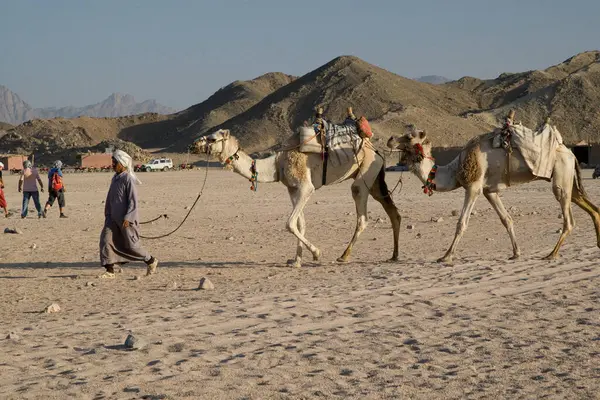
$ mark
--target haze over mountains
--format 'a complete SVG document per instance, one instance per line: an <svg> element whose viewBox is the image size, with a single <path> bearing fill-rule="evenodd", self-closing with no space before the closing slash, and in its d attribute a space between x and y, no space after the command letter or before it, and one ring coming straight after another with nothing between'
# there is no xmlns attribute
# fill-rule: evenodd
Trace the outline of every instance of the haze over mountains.
<svg viewBox="0 0 600 400"><path fill-rule="evenodd" d="M106 99L98 103L81 107L66 106L68 107L33 108L16 94L6 87L0 84L0 121L11 124L16 125L31 119L48 119L60 117L65 118L73 118L81 116L100 117L115 117L147 113L171 114L176 111L173 109L162 105L153 100L146 100L140 103L136 102L134 97L128 94L113 93Z"/></svg>
<svg viewBox="0 0 600 400"><path fill-rule="evenodd" d="M344 119L346 107L352 106L356 114L366 116L373 126L376 142L383 143L389 135L403 132L408 123L428 131L435 146L460 146L473 136L491 130L498 125L509 109L514 108L520 121L532 128L537 128L549 115L567 143L576 143L583 140L600 144L600 51L590 51L579 54L546 69L515 73L504 73L493 79L484 80L468 77L441 84L433 84L403 77L352 56L339 57L300 77L277 73L269 73L248 81L236 81L224 87L204 101L177 113L168 115L148 114L131 117L100 119L85 117L66 120L61 119L36 121L7 130L7 134L0 139L0 148L16 152L50 153L65 148L79 149L115 137L133 142L145 148L163 148L167 151L185 152L188 145L197 137L220 128L230 129L240 140L243 147L250 152L276 148L306 120L312 118L316 106L324 106L326 118L338 123Z"/></svg>

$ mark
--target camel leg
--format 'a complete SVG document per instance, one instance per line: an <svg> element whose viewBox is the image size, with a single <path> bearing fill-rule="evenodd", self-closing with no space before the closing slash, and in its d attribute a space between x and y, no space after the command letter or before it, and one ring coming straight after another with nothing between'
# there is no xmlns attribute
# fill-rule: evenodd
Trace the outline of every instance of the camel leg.
<svg viewBox="0 0 600 400"><path fill-rule="evenodd" d="M288 265L295 267L301 267L303 247L302 241L298 240L297 245L297 250L296 254L295 259L288 260ZM304 216L303 211L299 215L297 225L300 234L304 236L306 228Z"/></svg>
<svg viewBox="0 0 600 400"><path fill-rule="evenodd" d="M313 259L317 262L322 252L315 246L308 241L300 231L298 227L298 220L303 212L303 210L310 197L314 191L314 186L310 183L308 183L296 188L288 188L292 202L294 208L287 222L287 229L297 237L299 241L309 249L313 255Z"/></svg>
<svg viewBox="0 0 600 400"><path fill-rule="evenodd" d="M363 180L356 180L351 187L352 195L355 202L357 217L357 222L354 234L350 242L341 257L336 260L339 262L346 262L350 256L353 246L362 232L367 226L367 206L369 190Z"/></svg>
<svg viewBox="0 0 600 400"><path fill-rule="evenodd" d="M398 259L399 248L398 244L399 240L399 232L401 224L401 216L396 207L393 200L389 194L385 196L382 193L377 180L374 185L371 189L371 193L372 197L380 203L383 207L385 211L390 219L392 225L393 233L394 246L392 258L388 261L397 261Z"/></svg>
<svg viewBox="0 0 600 400"><path fill-rule="evenodd" d="M520 255L520 250L517 243L515 234L513 226L513 220L508 212L505 208L498 194L490 192L484 189L483 193L486 198L495 210L508 233L512 244L513 250L513 256L509 258L512 260L518 259Z"/></svg>
<svg viewBox="0 0 600 400"><path fill-rule="evenodd" d="M459 242L467 228L471 213L475 203L481 191L479 184L477 187L472 186L465 189L465 197L462 211L458 221L455 236L451 245L444 256L436 261L440 262L451 262L453 258L455 250Z"/></svg>
<svg viewBox="0 0 600 400"><path fill-rule="evenodd" d="M574 227L574 221L571 206L571 193L553 182L553 191L556 198L560 203L563 217L563 229L559 238L554 248L550 254L543 259L547 260L557 259L559 250L567 236L568 236ZM566 187L573 187L570 185Z"/></svg>
<svg viewBox="0 0 600 400"><path fill-rule="evenodd" d="M574 190L572 196L572 201L591 216L595 228L597 239L597 246L600 247L600 209L591 202L585 195L581 194L576 190Z"/></svg>

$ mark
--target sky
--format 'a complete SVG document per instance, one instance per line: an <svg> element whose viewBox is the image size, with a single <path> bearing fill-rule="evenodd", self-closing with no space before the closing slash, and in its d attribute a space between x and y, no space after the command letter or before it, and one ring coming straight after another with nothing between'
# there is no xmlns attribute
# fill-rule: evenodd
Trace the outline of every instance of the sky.
<svg viewBox="0 0 600 400"><path fill-rule="evenodd" d="M301 76L341 55L353 55L397 74L411 78L427 75L441 75L455 80L465 75L491 79L502 73L547 68L583 51L600 48L600 0L505 0L501 1L479 0L343 0L213 0L0 0L0 82L34 107L82 106L99 102L114 92L133 94L138 102L149 98L179 110L203 101L218 89L234 81L251 79L268 72L280 72Z"/></svg>

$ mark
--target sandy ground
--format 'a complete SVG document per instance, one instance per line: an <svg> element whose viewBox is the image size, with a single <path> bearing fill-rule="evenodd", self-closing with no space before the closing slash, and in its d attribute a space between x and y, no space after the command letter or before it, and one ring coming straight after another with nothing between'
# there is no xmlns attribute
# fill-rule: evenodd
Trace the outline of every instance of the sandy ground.
<svg viewBox="0 0 600 400"><path fill-rule="evenodd" d="M355 220L349 182L319 190L306 207L307 235L324 253L321 262L306 261L303 269L286 268L285 263L295 252L296 242L284 226L291 208L285 188L279 184L261 184L257 193L250 192L248 181L230 172L216 169L210 171L205 194L183 228L171 237L144 243L161 260L159 275L134 280L145 273L144 264L129 264L115 281L98 280L98 238L103 219L103 204L111 174L74 174L66 176L69 220L58 219L58 209L52 209L48 219L14 217L0 220L0 227L19 227L23 235L0 234L0 398L7 399L181 399L296 399L329 398L352 399L475 399L504 398L597 399L600 392L599 254L591 221L580 209L573 209L578 226L565 243L560 260L549 262L539 260L552 249L562 222L548 183L539 182L507 191L502 195L514 218L524 257L518 261L507 261L512 252L506 232L490 206L481 197L453 266L435 264L450 243L457 222L450 212L462 206L463 190L448 194L423 195L416 180L405 172L402 192L394 196L402 214L401 262L389 263L393 236L384 212L375 201L369 200L370 224L355 247L351 263L335 264L353 233ZM167 212L171 218L144 227L144 235L163 234L177 225L197 195L204 171L139 174L145 185L140 186L142 220ZM10 209L18 213L17 177L5 176ZM600 204L600 182L591 180L587 170L585 184L593 200ZM147 345L138 350L128 350L122 345L130 331ZM200 277L207 277L215 284L215 291L196 290ZM61 312L52 314L39 312L52 303L60 304ZM400 172L386 175L392 187ZM431 218L443 216L442 222L431 222Z"/></svg>

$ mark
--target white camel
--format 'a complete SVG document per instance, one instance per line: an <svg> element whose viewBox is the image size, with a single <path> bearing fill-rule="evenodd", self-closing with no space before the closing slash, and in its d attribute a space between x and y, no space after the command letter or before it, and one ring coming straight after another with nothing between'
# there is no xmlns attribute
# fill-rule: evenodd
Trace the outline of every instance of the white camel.
<svg viewBox="0 0 600 400"><path fill-rule="evenodd" d="M521 184L531 182L539 178L532 174L521 153L516 149L511 153L509 169L506 152L503 148L493 148L491 134L485 134L472 139L455 159L446 166L437 166L431 152L432 145L425 131L414 130L400 137L392 136L387 142L388 147L401 151L401 162L407 165L416 176L423 182L425 191L448 192L461 187L465 188L465 199L452 244L442 258L438 262L451 262L457 246L467 227L476 199L482 193L495 210L510 236L513 252L511 259L516 259L521 255L513 227L513 221L500 199L498 192L512 184ZM574 222L571 206L571 200L590 215L595 227L598 247L600 247L600 209L591 202L583 188L580 168L574 154L565 146L561 144L557 150L554 164L552 168L552 187L554 195L560 203L563 217L563 230L553 250L545 259L555 259L562 244L574 227Z"/></svg>
<svg viewBox="0 0 600 400"><path fill-rule="evenodd" d="M216 155L221 163L230 165L235 172L252 181L263 182L281 182L287 187L292 204L293 210L287 222L287 229L298 238L296 257L288 262L293 266L300 267L302 262L302 246L306 246L312 254L315 261L319 259L321 251L305 238L305 223L303 210L313 192L323 186L322 177L324 163L320 153L302 153L295 149L282 151L263 159L253 159L241 149L238 141L228 130L223 129L197 139L191 147L192 152ZM362 146L357 156L340 165L328 164L326 185L331 185L349 179L354 179L351 189L356 208L357 218L356 227L352 238L344 252L337 260L342 263L347 261L358 238L367 225L367 204L369 194L382 205L390 219L393 230L393 252L391 260L398 260L398 245L401 217L389 193L385 178L385 164L383 158L369 146ZM314 129L309 127L301 127L301 129Z"/></svg>

